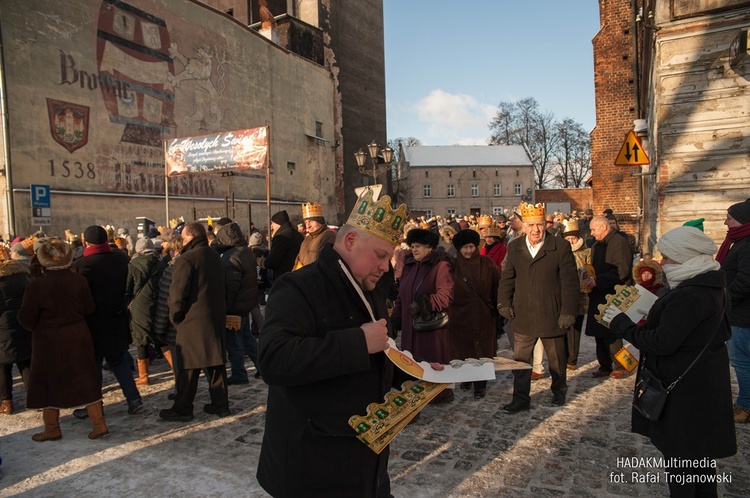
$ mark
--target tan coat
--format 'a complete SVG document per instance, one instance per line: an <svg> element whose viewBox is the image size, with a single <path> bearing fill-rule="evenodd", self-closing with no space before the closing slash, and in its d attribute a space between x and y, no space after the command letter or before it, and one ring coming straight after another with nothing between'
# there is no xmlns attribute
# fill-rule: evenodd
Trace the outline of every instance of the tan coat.
<svg viewBox="0 0 750 498"><path fill-rule="evenodd" d="M317 260L320 253L327 243L333 244L337 235L325 225L318 230L307 235L302 243L294 265L295 270L311 263Z"/></svg>

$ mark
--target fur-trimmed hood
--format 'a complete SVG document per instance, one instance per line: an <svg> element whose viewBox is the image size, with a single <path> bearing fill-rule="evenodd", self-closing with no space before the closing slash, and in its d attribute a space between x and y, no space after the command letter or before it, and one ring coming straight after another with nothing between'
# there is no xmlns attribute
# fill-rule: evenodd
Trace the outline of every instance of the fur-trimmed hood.
<svg viewBox="0 0 750 498"><path fill-rule="evenodd" d="M37 249L36 255L41 265L47 268L65 268L70 266L72 262L72 248L66 243L59 239L49 239Z"/></svg>
<svg viewBox="0 0 750 498"><path fill-rule="evenodd" d="M6 277L12 275L22 273L29 273L28 267L22 264L15 260L5 260L0 262L0 278Z"/></svg>

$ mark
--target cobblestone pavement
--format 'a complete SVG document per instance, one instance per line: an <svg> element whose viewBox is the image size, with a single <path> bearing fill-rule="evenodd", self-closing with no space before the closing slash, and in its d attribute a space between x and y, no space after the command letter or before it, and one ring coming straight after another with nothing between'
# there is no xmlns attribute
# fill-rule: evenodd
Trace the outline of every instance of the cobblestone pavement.
<svg viewBox="0 0 750 498"><path fill-rule="evenodd" d="M458 389L452 404L426 407L417 423L407 427L391 444L390 474L395 497L556 497L668 496L661 466L624 467L617 459L631 457L644 458L661 456L643 437L629 433L630 403L633 375L621 380L600 380L590 377L595 368L594 339L583 337L580 367L569 373L568 403L559 409L551 407L550 377L532 383L532 410L514 415L505 414L501 409L511 398L512 374L500 371L497 380L489 383L486 399L476 402L471 392ZM159 421L157 411L170 406L171 378L162 359L153 365L155 383L141 389L147 407L140 415L128 416L120 391L111 375L105 371L105 411L111 435L103 440L88 441L89 422L75 419L67 409L61 413L62 441L35 443L29 438L42 427L40 413L24 410L24 387L15 384L17 415L0 417L0 448L3 460L0 496L151 496L266 496L254 478L262 438L265 413L266 385L251 377L250 384L229 387L232 416L224 419L202 413L201 408L208 400L205 380L201 379L195 406L196 418L188 424ZM719 487L721 497L750 497L750 425L738 426L739 453L719 462L718 473L732 477ZM661 483L633 483L634 475L643 479L660 475Z"/></svg>

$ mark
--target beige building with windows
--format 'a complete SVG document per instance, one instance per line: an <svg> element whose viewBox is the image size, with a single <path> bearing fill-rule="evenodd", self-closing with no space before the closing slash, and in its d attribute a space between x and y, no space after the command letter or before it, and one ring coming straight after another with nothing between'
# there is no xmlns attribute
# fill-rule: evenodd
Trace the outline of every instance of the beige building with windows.
<svg viewBox="0 0 750 498"><path fill-rule="evenodd" d="M404 147L404 165L408 170L408 186L411 210L427 212L427 216L442 215L498 214L513 210L522 200L532 201L534 197L533 164L522 146L420 146Z"/></svg>

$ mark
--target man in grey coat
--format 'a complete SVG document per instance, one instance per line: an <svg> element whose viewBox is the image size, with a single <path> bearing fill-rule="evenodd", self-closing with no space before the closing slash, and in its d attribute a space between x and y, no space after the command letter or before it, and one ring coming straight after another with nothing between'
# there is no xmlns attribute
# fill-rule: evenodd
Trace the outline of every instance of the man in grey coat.
<svg viewBox="0 0 750 498"><path fill-rule="evenodd" d="M172 407L159 412L160 419L176 421L188 421L193 419L193 405L200 373L202 368L208 379L211 403L204 406L204 412L222 417L230 415L227 396L224 345L226 318L224 269L219 254L209 247L205 228L199 223L187 223L181 233L183 245L181 255L175 262L168 300L170 318L177 332L174 359L176 396Z"/></svg>
<svg viewBox="0 0 750 498"><path fill-rule="evenodd" d="M511 241L503 265L498 295L498 309L501 315L508 319L513 319L514 347L514 360L531 364L534 345L540 339L548 356L550 373L552 378L553 406L565 405L567 388L566 379L566 332L574 323L578 305L579 285L575 260L569 243L560 237L555 237L545 231L545 204L529 205L524 203L521 209L525 234ZM531 369L514 370L513 401L502 409L508 413L516 413L530 409Z"/></svg>

